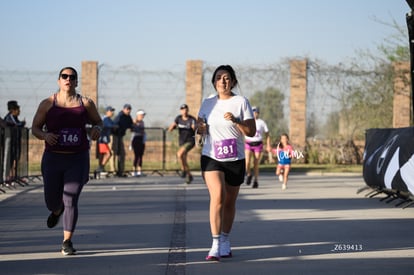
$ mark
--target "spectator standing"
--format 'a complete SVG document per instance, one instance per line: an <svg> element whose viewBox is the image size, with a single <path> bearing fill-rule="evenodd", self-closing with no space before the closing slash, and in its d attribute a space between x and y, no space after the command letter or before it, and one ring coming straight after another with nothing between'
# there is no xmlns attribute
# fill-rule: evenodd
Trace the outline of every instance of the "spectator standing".
<svg viewBox="0 0 414 275"><path fill-rule="evenodd" d="M133 122L132 118L130 114L132 108L130 104L125 104L122 109L115 118L114 122L117 126L116 130L113 136L113 151L117 158L117 171L116 175L119 177L125 177L124 171L125 169L125 162L126 152L124 144L124 137L128 129L132 129Z"/></svg>
<svg viewBox="0 0 414 275"><path fill-rule="evenodd" d="M61 251L63 255L72 255L76 253L72 243L72 239L78 219L78 203L80 194L83 187L89 180L90 160L90 144L85 125L93 124L90 134L91 140L98 140L102 127L102 121L94 103L91 99L78 94L75 89L78 83L78 75L75 69L71 67L66 67L60 70L57 82L60 90L41 102L34 116L32 126L32 134L38 138L45 141L45 150L42 157L41 168L44 185L44 193L46 205L51 212L47 220L47 225L50 229L56 226L63 213L63 241Z"/></svg>
<svg viewBox="0 0 414 275"><path fill-rule="evenodd" d="M235 72L230 65L221 65L213 72L212 83L218 95L206 99L202 102L197 121L197 133L202 135L203 146L202 150L201 163L202 176L206 183L210 195L209 215L212 238L212 246L206 258L209 261L217 261L222 257L231 257L232 253L230 245L229 235L234 221L236 210L236 200L239 192L240 186L244 181L245 171L244 136L252 136L256 133L254 116L249 102L245 97L235 94L231 91L238 83Z"/></svg>
<svg viewBox="0 0 414 275"><path fill-rule="evenodd" d="M143 157L145 149L146 136L145 129L145 124L143 120L145 116L145 110L137 110L136 117L133 122L131 140L131 146L133 150L134 154L133 166L134 168L134 176L138 177L143 176L142 169Z"/></svg>
<svg viewBox="0 0 414 275"><path fill-rule="evenodd" d="M107 106L105 109L105 115L103 118L103 129L99 138L99 166L97 170L97 172L104 172L105 170L105 166L108 162L110 159L112 155L112 150L110 145L111 143L111 136L115 128L117 127L112 118L114 114L115 109L111 106Z"/></svg>
<svg viewBox="0 0 414 275"><path fill-rule="evenodd" d="M13 100L9 100L7 104L8 110L8 114L4 117L4 121L9 131L9 135L6 136L5 145L5 163L6 169L3 170L6 172L6 184L7 184L17 179L17 174L18 162L20 158L21 152L21 146L22 130L26 124L25 120L21 121L19 119L20 111L20 107L17 101Z"/></svg>
<svg viewBox="0 0 414 275"><path fill-rule="evenodd" d="M271 153L271 149L269 131L266 122L259 117L260 111L259 107L254 106L252 109L254 114L256 126L256 132L255 136L251 137L245 136L245 146L246 168L246 184L250 185L254 174L253 188L258 188L259 163L262 156L263 148L263 140L266 140L266 150ZM253 176L251 171L251 160L253 158Z"/></svg>
<svg viewBox="0 0 414 275"><path fill-rule="evenodd" d="M179 148L177 152L177 156L180 164L180 169L181 169L179 174L182 178L186 178L186 183L192 183L193 179L187 159L188 153L195 145L195 131L196 119L189 114L189 109L187 104L182 104L180 107L181 114L176 117L173 123L169 126L168 131L171 132L178 127L179 139Z"/></svg>

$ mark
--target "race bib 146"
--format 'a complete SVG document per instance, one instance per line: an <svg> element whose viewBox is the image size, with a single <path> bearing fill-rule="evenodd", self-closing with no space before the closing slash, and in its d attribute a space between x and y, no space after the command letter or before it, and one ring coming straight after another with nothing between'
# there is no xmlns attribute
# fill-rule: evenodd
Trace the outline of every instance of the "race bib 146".
<svg viewBox="0 0 414 275"><path fill-rule="evenodd" d="M64 128L60 130L59 135L59 145L64 146L77 146L81 144L81 129L77 128Z"/></svg>

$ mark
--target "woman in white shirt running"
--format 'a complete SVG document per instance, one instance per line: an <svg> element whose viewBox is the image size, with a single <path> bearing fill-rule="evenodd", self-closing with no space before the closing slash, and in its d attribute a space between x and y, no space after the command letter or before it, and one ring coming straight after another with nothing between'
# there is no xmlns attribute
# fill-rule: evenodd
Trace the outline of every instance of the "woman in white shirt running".
<svg viewBox="0 0 414 275"><path fill-rule="evenodd" d="M221 65L213 72L212 83L218 94L204 100L199 112L197 122L197 134L203 135L201 139L203 144L201 163L202 176L208 188L210 197L210 204L209 211L211 232L213 237L212 246L206 258L209 261L217 261L222 257L232 257L229 239L229 234L232 227L236 211L235 206L240 186L244 182L245 168L244 136L254 136L256 132L255 120L249 101L243 96L234 94L232 90L238 83L235 73L232 67L228 65Z"/></svg>

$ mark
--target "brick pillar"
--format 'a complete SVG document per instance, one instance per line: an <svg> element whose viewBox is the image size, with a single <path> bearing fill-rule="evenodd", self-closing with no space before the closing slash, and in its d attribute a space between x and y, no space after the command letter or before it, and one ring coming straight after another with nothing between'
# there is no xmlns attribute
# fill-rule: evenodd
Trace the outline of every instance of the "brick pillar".
<svg viewBox="0 0 414 275"><path fill-rule="evenodd" d="M82 72L81 83L81 94L90 98L93 100L98 110L98 62L94 61L82 61L82 69L81 74ZM91 146L90 155L91 159L98 158L97 147L97 143L95 140ZM92 169L95 167L91 167L91 171Z"/></svg>
<svg viewBox="0 0 414 275"><path fill-rule="evenodd" d="M196 117L201 106L202 99L203 93L203 61L199 60L190 60L186 62L186 102L189 107L189 113Z"/></svg>
<svg viewBox="0 0 414 275"><path fill-rule="evenodd" d="M307 60L291 60L290 63L290 117L289 134L291 142L295 147L304 148L306 144L306 105L307 83Z"/></svg>
<svg viewBox="0 0 414 275"><path fill-rule="evenodd" d="M394 86L393 109L393 128L409 127L411 122L411 115L412 105L410 83L410 66L409 62L393 62L394 74Z"/></svg>
<svg viewBox="0 0 414 275"><path fill-rule="evenodd" d="M98 109L98 101L97 103L98 97L98 62L94 61L83 61L82 64L81 90L82 95L86 96L92 99L95 103Z"/></svg>

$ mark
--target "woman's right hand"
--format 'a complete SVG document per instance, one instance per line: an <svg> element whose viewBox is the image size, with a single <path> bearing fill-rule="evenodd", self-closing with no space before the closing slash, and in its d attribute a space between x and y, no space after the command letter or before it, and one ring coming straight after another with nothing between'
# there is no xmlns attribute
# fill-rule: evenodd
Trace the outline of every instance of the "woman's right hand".
<svg viewBox="0 0 414 275"><path fill-rule="evenodd" d="M59 135L51 133L45 133L44 138L44 139L48 144L52 146L57 144L59 136Z"/></svg>

